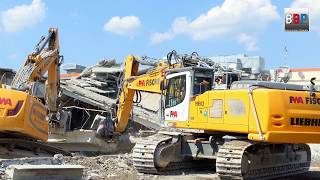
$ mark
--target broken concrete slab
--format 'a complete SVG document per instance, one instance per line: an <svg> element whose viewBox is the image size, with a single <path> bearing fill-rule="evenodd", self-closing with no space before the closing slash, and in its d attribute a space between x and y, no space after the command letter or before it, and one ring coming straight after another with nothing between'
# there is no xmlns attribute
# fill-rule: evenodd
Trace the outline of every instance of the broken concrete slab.
<svg viewBox="0 0 320 180"><path fill-rule="evenodd" d="M134 144L131 143L128 135L118 136L120 138L107 141L106 139L98 138L95 130L75 130L73 131L66 132L63 134L55 134L51 133L49 136L48 144L52 146L58 147L67 151L74 152L83 152L81 153L89 152L93 152L105 154L116 153L121 151L126 152L130 151Z"/></svg>
<svg viewBox="0 0 320 180"><path fill-rule="evenodd" d="M7 176L12 179L15 180L41 180L45 179L48 180L63 179L74 180L78 180L82 179L84 167L80 165L11 165L6 171Z"/></svg>
<svg viewBox="0 0 320 180"><path fill-rule="evenodd" d="M103 95L98 94L84 88L71 84L63 83L61 86L63 93L68 93L68 96L72 96L71 97L76 99L81 98L90 99L101 104L103 104L103 106L99 108L108 109L108 110L110 109L112 104L115 103L115 100ZM95 103L90 102L92 101L87 101L87 103L89 103L95 106L98 105Z"/></svg>

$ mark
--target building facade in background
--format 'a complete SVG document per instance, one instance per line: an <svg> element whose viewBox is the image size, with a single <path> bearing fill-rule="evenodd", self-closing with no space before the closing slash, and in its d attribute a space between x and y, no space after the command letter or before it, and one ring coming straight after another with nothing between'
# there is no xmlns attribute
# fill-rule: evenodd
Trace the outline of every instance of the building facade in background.
<svg viewBox="0 0 320 180"><path fill-rule="evenodd" d="M294 84L307 85L311 84L310 82L311 78L316 78L316 80L314 82L317 84L315 85L320 85L320 68L296 68L282 67L278 67L280 68L275 68L277 69L270 70L271 78L272 81L283 82Z"/></svg>
<svg viewBox="0 0 320 180"><path fill-rule="evenodd" d="M265 59L260 56L248 56L244 54L237 54L235 55L230 55L214 56L209 58L212 59L212 60L226 67L231 69L243 71L242 75L242 79L261 79L265 73L269 74L268 73L265 69L265 64L264 60Z"/></svg>

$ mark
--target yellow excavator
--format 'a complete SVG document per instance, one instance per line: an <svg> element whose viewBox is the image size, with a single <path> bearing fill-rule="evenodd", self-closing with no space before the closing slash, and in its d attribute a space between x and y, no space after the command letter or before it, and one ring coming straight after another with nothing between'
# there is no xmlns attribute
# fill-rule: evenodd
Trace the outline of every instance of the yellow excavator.
<svg viewBox="0 0 320 180"><path fill-rule="evenodd" d="M0 145L7 146L9 143L12 149L13 146L31 150L36 150L35 153L38 154L40 149L52 154L57 153L65 153L55 148L46 145L37 140L47 141L49 128L49 119L52 121L57 120L59 116L58 107L59 80L60 74L60 65L63 59L59 52L58 30L54 28L50 28L47 37L42 36L39 42L36 46L34 52L28 55L24 63L16 74L10 86L3 85L0 89Z"/></svg>
<svg viewBox="0 0 320 180"><path fill-rule="evenodd" d="M143 138L133 147L133 164L139 172L144 173L159 174L173 170L182 169L192 169L210 167L214 167L220 178L225 179L266 179L303 173L308 171L311 160L310 147L305 143L320 143L320 93L303 86L259 81L238 81L234 79L228 82L228 78L218 75L217 65L209 67L202 66L206 61L201 61L201 58L175 58L180 60L173 64L169 56L168 62L160 62L157 68L142 75L138 74L140 64L145 64L139 57L129 55L126 59L124 66L124 74L117 104L115 109L114 128L114 133L121 133L125 131L130 116L134 95L138 91L156 92L162 95L161 101L162 119L167 127L153 135ZM217 88L221 83L225 83L225 88ZM196 62L187 67L185 62Z"/></svg>

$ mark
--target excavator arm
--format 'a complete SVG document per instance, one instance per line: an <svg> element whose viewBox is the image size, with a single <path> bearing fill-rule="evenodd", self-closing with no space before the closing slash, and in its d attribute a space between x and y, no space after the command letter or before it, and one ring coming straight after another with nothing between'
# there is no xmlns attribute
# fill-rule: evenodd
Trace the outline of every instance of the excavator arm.
<svg viewBox="0 0 320 180"><path fill-rule="evenodd" d="M42 36L33 53L30 54L16 75L11 85L14 88L20 90L30 91L30 85L35 82L42 80L44 75L47 73L48 76L46 89L47 95L46 99L49 112L53 112L54 113L58 111L57 98L59 92L60 72L59 68L61 61L62 56L59 55L59 49L58 30L54 28L50 28L47 38Z"/></svg>
<svg viewBox="0 0 320 180"><path fill-rule="evenodd" d="M114 121L114 130L116 133L120 133L124 132L127 126L131 112L133 103L134 96L137 91L143 91L157 93L161 94L161 83L163 82L165 70L168 68L168 64L163 61L156 63L152 63L144 60L139 57L134 56L130 55L125 60L123 76L122 81L120 84L120 89L116 106L116 117ZM156 67L151 70L139 73L139 65L151 65Z"/></svg>

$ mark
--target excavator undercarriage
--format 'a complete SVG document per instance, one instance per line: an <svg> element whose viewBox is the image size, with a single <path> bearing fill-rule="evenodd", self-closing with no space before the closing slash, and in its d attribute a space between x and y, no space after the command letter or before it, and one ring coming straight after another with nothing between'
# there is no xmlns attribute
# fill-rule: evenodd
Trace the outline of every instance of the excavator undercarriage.
<svg viewBox="0 0 320 180"><path fill-rule="evenodd" d="M174 170L215 169L221 179L267 179L297 174L303 173L309 170L311 159L310 147L306 144L277 144L261 143L249 141L240 136L222 136L216 135L210 136L203 134L199 134L163 132L159 132L142 140L136 144L133 150L133 163L137 170L142 173L155 174L164 174Z"/></svg>

